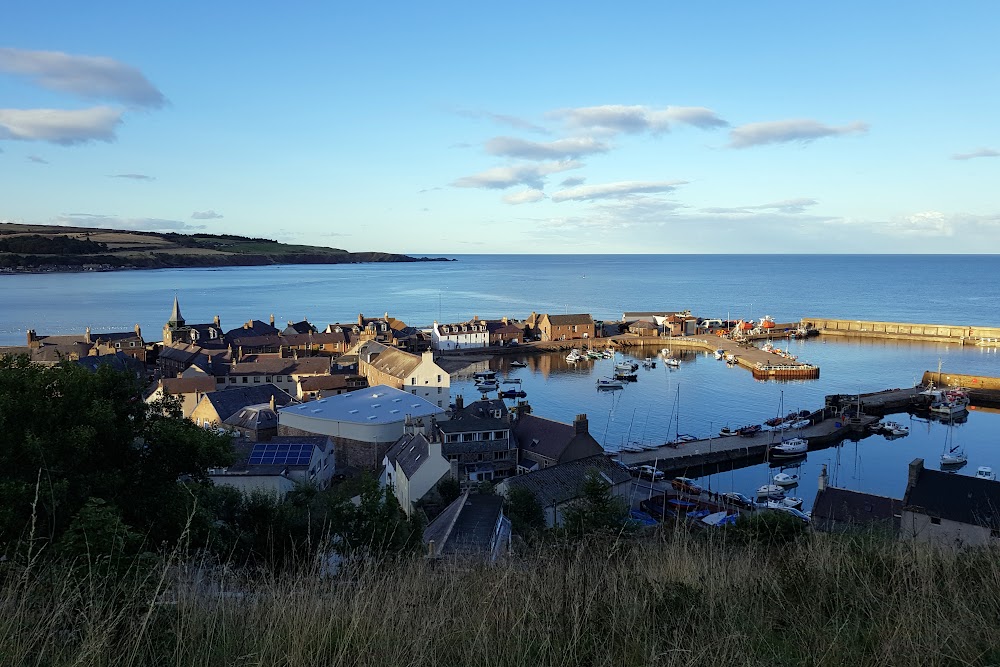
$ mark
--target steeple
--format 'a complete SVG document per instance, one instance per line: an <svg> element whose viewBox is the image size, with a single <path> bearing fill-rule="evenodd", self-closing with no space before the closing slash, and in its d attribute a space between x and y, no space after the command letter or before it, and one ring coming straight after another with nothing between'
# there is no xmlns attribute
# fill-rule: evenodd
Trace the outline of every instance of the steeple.
<svg viewBox="0 0 1000 667"><path fill-rule="evenodd" d="M180 327L185 325L185 321L180 312L177 296L175 295L172 312L169 320L168 321L168 325L172 327Z"/></svg>

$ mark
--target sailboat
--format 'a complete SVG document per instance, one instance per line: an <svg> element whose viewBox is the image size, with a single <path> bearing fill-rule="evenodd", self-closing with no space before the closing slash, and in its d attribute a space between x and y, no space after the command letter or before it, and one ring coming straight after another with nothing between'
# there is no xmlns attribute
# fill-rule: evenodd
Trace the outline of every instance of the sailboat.
<svg viewBox="0 0 1000 667"><path fill-rule="evenodd" d="M679 395L680 385L677 385L676 394L674 405L671 416L671 422L673 422L675 427L675 438L664 443L669 446L677 446L687 442L693 441L697 439L693 436L679 433Z"/></svg>
<svg viewBox="0 0 1000 667"><path fill-rule="evenodd" d="M953 427L948 425L947 429L944 449L940 461L942 467L959 467L967 463L967 456L962 445L953 445Z"/></svg>

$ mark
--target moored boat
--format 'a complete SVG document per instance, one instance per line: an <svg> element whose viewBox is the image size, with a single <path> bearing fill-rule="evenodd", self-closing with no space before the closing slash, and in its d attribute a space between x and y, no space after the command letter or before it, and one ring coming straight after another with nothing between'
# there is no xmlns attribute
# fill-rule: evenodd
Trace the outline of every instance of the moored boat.
<svg viewBox="0 0 1000 667"><path fill-rule="evenodd" d="M511 368L523 368L527 367L527 363L519 360L514 360L516 361L511 361L509 365L510 365Z"/></svg>
<svg viewBox="0 0 1000 667"><path fill-rule="evenodd" d="M598 379L596 385L599 390L607 390L624 389L624 381L617 379L605 379Z"/></svg>
<svg viewBox="0 0 1000 667"><path fill-rule="evenodd" d="M767 484L769 485L764 485L758 488L756 494L758 498L766 498L780 500L785 497L784 489L776 484Z"/></svg>
<svg viewBox="0 0 1000 667"><path fill-rule="evenodd" d="M508 390L504 390L498 391L498 396L505 399L524 398L527 396L526 392L522 390L510 389Z"/></svg>
<svg viewBox="0 0 1000 667"><path fill-rule="evenodd" d="M980 466L977 470L975 477L978 479L982 479L990 481L996 481L996 475L993 471L991 467L987 466Z"/></svg>
<svg viewBox="0 0 1000 667"><path fill-rule="evenodd" d="M773 482L775 485L785 487L798 485L799 481L798 475L792 475L782 472L781 472L773 476Z"/></svg>
<svg viewBox="0 0 1000 667"><path fill-rule="evenodd" d="M769 455L773 457L787 457L796 456L808 452L808 440L801 438L788 438L773 446L769 451Z"/></svg>

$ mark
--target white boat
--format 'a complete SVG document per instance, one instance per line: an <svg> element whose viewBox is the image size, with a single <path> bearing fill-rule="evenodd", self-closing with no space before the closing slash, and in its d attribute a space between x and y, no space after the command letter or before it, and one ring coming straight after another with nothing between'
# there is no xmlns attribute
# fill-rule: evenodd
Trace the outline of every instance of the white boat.
<svg viewBox="0 0 1000 667"><path fill-rule="evenodd" d="M714 355L716 360L720 360L724 359L725 355L725 351L722 349L718 349L714 351Z"/></svg>
<svg viewBox="0 0 1000 667"><path fill-rule="evenodd" d="M486 370L484 371L478 371L473 374L473 379L477 382L486 380L491 381L495 380L496 376L496 371L492 370Z"/></svg>
<svg viewBox="0 0 1000 667"><path fill-rule="evenodd" d="M889 435L898 436L904 436L909 434L909 428L896 422L890 421L884 423L882 430Z"/></svg>
<svg viewBox="0 0 1000 667"><path fill-rule="evenodd" d="M494 381L484 381L476 385L476 389L481 392L484 393L495 391L499 389L498 383Z"/></svg>
<svg viewBox="0 0 1000 667"><path fill-rule="evenodd" d="M621 380L613 379L602 379L598 379L596 385L599 390L612 390L623 389L625 385Z"/></svg>
<svg viewBox="0 0 1000 667"><path fill-rule="evenodd" d="M786 497L779 499L770 499L763 503L763 507L767 509L783 510L791 508L797 510L801 508L803 504L803 499L795 497Z"/></svg>
<svg viewBox="0 0 1000 667"><path fill-rule="evenodd" d="M772 446L769 453L771 457L788 457L801 455L808 451L808 440L801 438L789 438L781 441L779 444Z"/></svg>
<svg viewBox="0 0 1000 667"><path fill-rule="evenodd" d="M735 436L739 434L739 429L733 429L728 426L722 428L719 433L720 437L724 437Z"/></svg>
<svg viewBox="0 0 1000 667"><path fill-rule="evenodd" d="M773 478L773 484L779 486L784 487L797 485L799 481L798 475L791 475L783 472L776 474Z"/></svg>
<svg viewBox="0 0 1000 667"><path fill-rule="evenodd" d="M664 364L669 367L676 368L681 365L679 360L671 357L666 357L664 360Z"/></svg>
<svg viewBox="0 0 1000 667"><path fill-rule="evenodd" d="M655 363L650 357L646 357L642 364L645 369L650 369L655 368Z"/></svg>
<svg viewBox="0 0 1000 667"><path fill-rule="evenodd" d="M638 365L630 362L620 362L615 365L614 369L616 373L632 373L638 369Z"/></svg>
<svg viewBox="0 0 1000 667"><path fill-rule="evenodd" d="M509 364L511 368L523 368L527 367L527 363L522 361L517 360L510 362L510 364Z"/></svg>
<svg viewBox="0 0 1000 667"><path fill-rule="evenodd" d="M977 470L975 477L978 479L982 479L990 481L996 481L996 475L993 471L991 467L987 466L980 466Z"/></svg>
<svg viewBox="0 0 1000 667"><path fill-rule="evenodd" d="M508 378L503 380L502 384L517 384L517 385L521 384L521 379L519 378Z"/></svg>
<svg viewBox="0 0 1000 667"><path fill-rule="evenodd" d="M941 415L954 415L966 410L966 405L955 401L947 400L933 402L929 408L930 412Z"/></svg>
<svg viewBox="0 0 1000 667"><path fill-rule="evenodd" d="M572 349L570 353L565 357L566 361L571 362L575 362L583 358L583 356L578 349Z"/></svg>
<svg viewBox="0 0 1000 667"><path fill-rule="evenodd" d="M940 460L941 466L961 466L968 462L967 456L961 445L953 445L953 427L948 427L946 433L945 445Z"/></svg>
<svg viewBox="0 0 1000 667"><path fill-rule="evenodd" d="M726 353L725 356L725 361L735 363L737 359L736 355L732 353Z"/></svg>
<svg viewBox="0 0 1000 667"><path fill-rule="evenodd" d="M769 485L764 485L758 488L756 493L758 498L766 498L778 500L783 499L785 496L783 488L775 484L767 484Z"/></svg>
<svg viewBox="0 0 1000 667"><path fill-rule="evenodd" d="M811 421L807 419L802 419L804 420L799 420L791 423L790 427L797 430L805 428L811 425Z"/></svg>

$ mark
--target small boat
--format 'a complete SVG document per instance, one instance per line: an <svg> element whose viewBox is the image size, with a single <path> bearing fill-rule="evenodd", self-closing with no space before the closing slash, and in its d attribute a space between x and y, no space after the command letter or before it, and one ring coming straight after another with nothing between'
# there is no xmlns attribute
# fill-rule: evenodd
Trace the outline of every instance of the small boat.
<svg viewBox="0 0 1000 667"><path fill-rule="evenodd" d="M523 368L527 367L527 363L522 361L517 360L510 362L510 364L509 364L511 368Z"/></svg>
<svg viewBox="0 0 1000 667"><path fill-rule="evenodd" d="M802 419L797 421L792 422L790 426L793 429L802 429L807 427L811 425L811 421L807 419Z"/></svg>
<svg viewBox="0 0 1000 667"><path fill-rule="evenodd" d="M954 415L966 410L966 405L955 401L945 400L932 403L929 408L930 412L941 415Z"/></svg>
<svg viewBox="0 0 1000 667"><path fill-rule="evenodd" d="M768 484L758 488L756 494L758 498L768 498L778 500L784 499L785 497L784 489L778 485L772 484Z"/></svg>
<svg viewBox="0 0 1000 667"><path fill-rule="evenodd" d="M996 475L993 471L991 467L987 466L980 466L977 470L975 477L978 479L982 479L990 481L996 481Z"/></svg>
<svg viewBox="0 0 1000 667"><path fill-rule="evenodd" d="M566 361L573 363L578 361L584 357L579 350L574 348L569 354L565 357Z"/></svg>
<svg viewBox="0 0 1000 667"><path fill-rule="evenodd" d="M735 354L731 353L727 353L726 355L725 353L725 360L728 362L734 363L737 361L737 357Z"/></svg>
<svg viewBox="0 0 1000 667"><path fill-rule="evenodd" d="M521 383L521 379L519 378L507 378L502 381L502 384L515 384L520 385Z"/></svg>
<svg viewBox="0 0 1000 667"><path fill-rule="evenodd" d="M649 356L642 362L642 366L646 369L650 369L655 368L656 364Z"/></svg>
<svg viewBox="0 0 1000 667"><path fill-rule="evenodd" d="M803 504L803 499L795 497L785 497L778 499L770 499L763 503L763 507L767 509L780 510L785 510L789 509L799 510Z"/></svg>
<svg viewBox="0 0 1000 667"><path fill-rule="evenodd" d="M487 380L491 381L495 380L496 376L496 371L492 370L487 370L483 371L478 371L472 374L475 381Z"/></svg>
<svg viewBox="0 0 1000 667"><path fill-rule="evenodd" d="M784 487L797 485L799 481L798 475L792 475L782 472L777 474L773 478L773 483L778 486Z"/></svg>
<svg viewBox="0 0 1000 667"><path fill-rule="evenodd" d="M634 373L616 371L614 375L614 379L626 382L633 382L637 381L637 375Z"/></svg>
<svg viewBox="0 0 1000 667"><path fill-rule="evenodd" d="M674 368L678 368L681 364L679 360L671 357L664 358L664 364L669 367Z"/></svg>
<svg viewBox="0 0 1000 667"><path fill-rule="evenodd" d="M748 425L737 430L738 434L742 437L752 437L761 432L762 430L761 425Z"/></svg>
<svg viewBox="0 0 1000 667"><path fill-rule="evenodd" d="M522 390L517 390L512 389L508 390L503 390L498 392L498 397L506 399L524 398L527 396L526 392Z"/></svg>
<svg viewBox="0 0 1000 667"><path fill-rule="evenodd" d="M726 426L720 429L719 436L724 437L735 436L739 434L739 429L733 429L728 426Z"/></svg>
<svg viewBox="0 0 1000 667"><path fill-rule="evenodd" d="M769 454L773 457L786 457L797 456L808 451L808 440L801 438L788 438L773 446L770 450Z"/></svg>
<svg viewBox="0 0 1000 667"><path fill-rule="evenodd" d="M476 385L476 389L481 392L484 393L495 391L499 389L498 383L494 381L484 381Z"/></svg>
<svg viewBox="0 0 1000 667"><path fill-rule="evenodd" d="M947 430L944 449L940 458L941 467L960 467L967 463L967 456L961 445L953 445L953 428L949 427Z"/></svg>
<svg viewBox="0 0 1000 667"><path fill-rule="evenodd" d="M725 351L722 349L718 349L714 351L714 355L716 360L720 360L724 359L725 355Z"/></svg>
<svg viewBox="0 0 1000 667"><path fill-rule="evenodd" d="M893 436L904 436L909 434L909 428L893 421L889 421L884 423L882 430L883 432Z"/></svg>
<svg viewBox="0 0 1000 667"><path fill-rule="evenodd" d="M617 379L605 379L598 379L596 385L599 390L615 390L624 388L624 381Z"/></svg>

